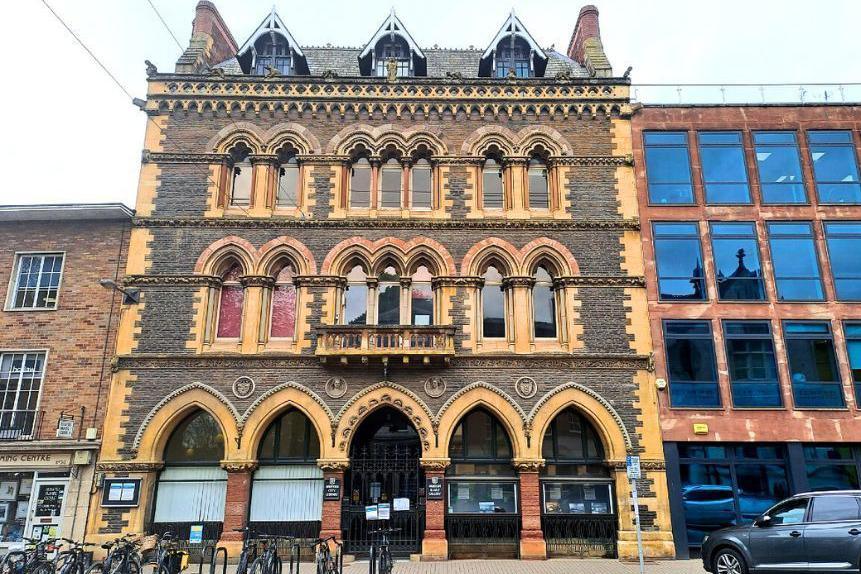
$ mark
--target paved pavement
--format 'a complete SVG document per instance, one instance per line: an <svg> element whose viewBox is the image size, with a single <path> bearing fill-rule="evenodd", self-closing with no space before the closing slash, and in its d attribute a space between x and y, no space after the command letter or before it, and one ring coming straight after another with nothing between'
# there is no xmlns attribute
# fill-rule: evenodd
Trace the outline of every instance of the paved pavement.
<svg viewBox="0 0 861 574"><path fill-rule="evenodd" d="M460 560L441 562L412 562L401 559L395 563L393 574L580 574L638 574L638 564L611 560L584 559L580 560L562 559L552 559L545 561L488 560ZM705 574L700 560L670 560L657 562L646 562L646 574ZM368 561L360 561L344 565L344 574L364 574L368 572ZM302 564L300 574L310 574L314 572L313 564ZM286 564L283 574L287 574Z"/></svg>

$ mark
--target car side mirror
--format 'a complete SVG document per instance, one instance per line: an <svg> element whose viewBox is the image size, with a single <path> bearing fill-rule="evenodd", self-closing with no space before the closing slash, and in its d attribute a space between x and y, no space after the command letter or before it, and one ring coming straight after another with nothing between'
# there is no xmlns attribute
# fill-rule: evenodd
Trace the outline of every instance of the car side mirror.
<svg viewBox="0 0 861 574"><path fill-rule="evenodd" d="M768 515L764 515L755 521L755 526L760 527L768 527L772 525L772 517Z"/></svg>

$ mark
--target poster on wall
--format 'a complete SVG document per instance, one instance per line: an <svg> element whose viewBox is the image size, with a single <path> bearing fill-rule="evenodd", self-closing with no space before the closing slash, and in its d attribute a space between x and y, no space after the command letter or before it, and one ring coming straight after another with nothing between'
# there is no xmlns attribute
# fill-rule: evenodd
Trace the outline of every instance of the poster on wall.
<svg viewBox="0 0 861 574"><path fill-rule="evenodd" d="M19 501L16 507L15 518L17 520L21 520L26 519L27 515L28 508L27 503L23 501Z"/></svg>
<svg viewBox="0 0 861 574"><path fill-rule="evenodd" d="M104 507L136 507L139 503L141 479L123 478L112 478L110 479L104 479L103 491L101 505Z"/></svg>
<svg viewBox="0 0 861 574"><path fill-rule="evenodd" d="M410 511L410 498L395 498L393 502L393 510L397 512L402 511Z"/></svg>
<svg viewBox="0 0 861 574"><path fill-rule="evenodd" d="M39 487L35 507L34 516L38 518L41 517L60 517L65 490L65 484L41 484Z"/></svg>
<svg viewBox="0 0 861 574"><path fill-rule="evenodd" d="M28 496L31 494L33 482L33 477L29 478L23 478L20 483L19 494L23 496Z"/></svg>
<svg viewBox="0 0 861 574"><path fill-rule="evenodd" d="M365 507L365 516L366 520L378 520L378 509L377 505L369 505Z"/></svg>
<svg viewBox="0 0 861 574"><path fill-rule="evenodd" d="M0 481L0 501L12 501L16 499L18 490L18 485L17 481Z"/></svg>
<svg viewBox="0 0 861 574"><path fill-rule="evenodd" d="M9 514L11 503L7 502L3 502L5 503L0 503L0 523L4 524L9 521Z"/></svg>
<svg viewBox="0 0 861 574"><path fill-rule="evenodd" d="M391 517L391 505L387 503L380 503L377 508L377 520L389 520Z"/></svg>
<svg viewBox="0 0 861 574"><path fill-rule="evenodd" d="M189 544L201 544L203 540L203 524L195 524L190 526L189 537Z"/></svg>

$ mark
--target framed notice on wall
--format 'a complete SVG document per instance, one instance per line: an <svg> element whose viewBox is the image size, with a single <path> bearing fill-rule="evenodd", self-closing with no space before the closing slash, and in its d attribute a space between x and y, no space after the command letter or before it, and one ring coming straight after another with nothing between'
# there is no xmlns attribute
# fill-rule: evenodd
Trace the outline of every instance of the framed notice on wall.
<svg viewBox="0 0 861 574"><path fill-rule="evenodd" d="M133 478L106 478L104 481L103 491L101 503L102 507L138 507L140 496L141 479Z"/></svg>

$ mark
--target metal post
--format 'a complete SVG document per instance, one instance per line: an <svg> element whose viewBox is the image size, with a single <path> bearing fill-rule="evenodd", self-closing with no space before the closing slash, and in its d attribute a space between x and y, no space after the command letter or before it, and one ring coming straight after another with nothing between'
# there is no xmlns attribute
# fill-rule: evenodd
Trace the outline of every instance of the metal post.
<svg viewBox="0 0 861 574"><path fill-rule="evenodd" d="M644 556L642 540L640 520L638 498L638 493L636 481L633 477L630 481L634 510L637 544L638 548L639 568L640 574L644 574L645 570L644 563Z"/></svg>

